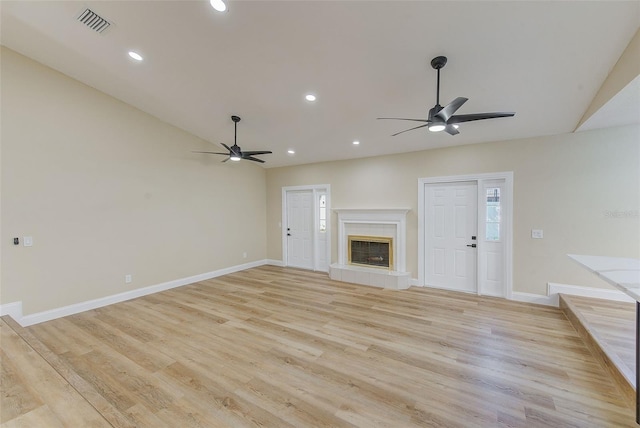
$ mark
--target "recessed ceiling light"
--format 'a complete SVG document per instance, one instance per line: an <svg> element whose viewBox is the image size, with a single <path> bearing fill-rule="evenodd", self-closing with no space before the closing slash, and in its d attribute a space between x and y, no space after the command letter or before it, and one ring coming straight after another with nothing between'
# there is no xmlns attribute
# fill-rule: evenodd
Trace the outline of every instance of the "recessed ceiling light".
<svg viewBox="0 0 640 428"><path fill-rule="evenodd" d="M131 58L137 61L142 61L143 59L143 57L138 53L134 51L129 51L128 54Z"/></svg>
<svg viewBox="0 0 640 428"><path fill-rule="evenodd" d="M290 149L290 150L287 151L288 154L295 154L295 151Z"/></svg>
<svg viewBox="0 0 640 428"><path fill-rule="evenodd" d="M307 94L305 97L306 100L312 102L316 100L316 96L312 94Z"/></svg>
<svg viewBox="0 0 640 428"><path fill-rule="evenodd" d="M360 143L360 142L356 140L355 142L354 140L352 144L355 145L359 145Z"/></svg>
<svg viewBox="0 0 640 428"><path fill-rule="evenodd" d="M210 0L210 3L213 8L217 11L219 12L223 12L226 11L227 7L225 3L221 0Z"/></svg>

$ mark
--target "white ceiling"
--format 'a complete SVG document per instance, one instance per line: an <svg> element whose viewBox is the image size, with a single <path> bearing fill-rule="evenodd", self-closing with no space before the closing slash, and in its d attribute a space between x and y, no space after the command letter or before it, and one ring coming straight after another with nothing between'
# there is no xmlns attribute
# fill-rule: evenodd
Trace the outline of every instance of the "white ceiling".
<svg viewBox="0 0 640 428"><path fill-rule="evenodd" d="M220 142L233 143L232 113L243 117L238 126L238 144L245 150L272 150L274 154L262 156L270 167L406 152L449 146L572 132L640 24L640 1L532 1L459 2L455 1L228 1L228 12L218 13L205 1L4 1L0 2L2 44L206 140L218 151ZM515 111L517 116L463 124L457 137L420 129L393 137L389 135L412 126L411 122L375 120L380 116L424 118L435 103L436 73L428 63L439 54L450 58L441 75L441 105L461 95L470 99L457 113ZM115 24L103 34L97 34L75 20L86 6ZM133 48L146 58L137 64L126 55ZM314 92L319 99L312 104L304 100L305 93ZM287 155L287 149L297 150L294 156Z"/></svg>

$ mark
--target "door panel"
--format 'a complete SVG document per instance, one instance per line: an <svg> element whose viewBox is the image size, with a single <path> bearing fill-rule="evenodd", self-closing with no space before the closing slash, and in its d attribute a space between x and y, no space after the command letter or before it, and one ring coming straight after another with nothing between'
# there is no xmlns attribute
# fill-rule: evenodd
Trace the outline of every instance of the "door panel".
<svg viewBox="0 0 640 428"><path fill-rule="evenodd" d="M486 281L501 281L502 273L502 251L498 252L488 251L486 255L487 259L486 268Z"/></svg>
<svg viewBox="0 0 640 428"><path fill-rule="evenodd" d="M297 267L307 269L313 269L313 218L313 191L289 191L287 194L287 215L288 241L287 245L288 251L287 256L288 266Z"/></svg>
<svg viewBox="0 0 640 428"><path fill-rule="evenodd" d="M477 276L477 248L468 247L478 241L472 240L472 236L477 236L477 182L456 182L448 183L429 184L425 188L425 211L426 215L425 234L425 276L427 285L442 288L471 292L477 292Z"/></svg>

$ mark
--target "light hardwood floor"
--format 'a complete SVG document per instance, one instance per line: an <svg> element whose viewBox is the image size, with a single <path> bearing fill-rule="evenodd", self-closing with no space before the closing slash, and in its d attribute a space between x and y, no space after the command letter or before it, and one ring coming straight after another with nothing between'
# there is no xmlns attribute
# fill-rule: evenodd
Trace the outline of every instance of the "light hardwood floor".
<svg viewBox="0 0 640 428"><path fill-rule="evenodd" d="M632 302L623 302L599 299L570 295L560 295L560 306L581 336L592 353L609 371L612 377L629 401L630 405L635 406L635 363L635 354L636 350L635 337L635 329L636 305Z"/></svg>
<svg viewBox="0 0 640 428"><path fill-rule="evenodd" d="M9 319L2 327L2 422L5 427L43 407L57 416L59 426L103 426L105 420L115 427L326 426L458 427L635 427L634 414L607 373L595 360L561 310L463 294L416 288L399 292L331 281L326 274L264 266L22 329ZM68 398L67 412L87 421L83 424L66 421L51 409L67 399L63 393L50 394L53 382L21 373L17 362L36 352L51 365L51 377L68 382L71 395L91 405L93 412ZM5 329L12 342L19 342L13 329L27 342L6 347ZM35 397L36 403L10 404L24 397Z"/></svg>

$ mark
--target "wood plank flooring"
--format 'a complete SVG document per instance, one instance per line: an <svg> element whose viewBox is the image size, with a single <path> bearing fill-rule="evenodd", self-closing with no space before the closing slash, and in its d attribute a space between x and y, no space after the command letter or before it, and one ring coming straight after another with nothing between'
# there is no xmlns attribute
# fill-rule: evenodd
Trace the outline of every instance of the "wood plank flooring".
<svg viewBox="0 0 640 428"><path fill-rule="evenodd" d="M3 324L2 423L7 426L43 407L26 401L30 395L43 404L51 385L34 377L4 376L5 354L13 365L22 353L38 353L107 423L115 427L241 427L245 426L302 427L332 426L341 427L634 427L634 414L607 373L588 350L561 310L459 293L417 288L393 291L331 281L326 274L268 266L263 266L25 328L9 324L25 341L21 350L5 347ZM61 419L58 424L33 426L102 426L87 413L84 425ZM74 404L66 407L78 419L86 416ZM25 395L24 404L7 406L8 400L21 400ZM9 373L21 373L19 368L9 368Z"/></svg>
<svg viewBox="0 0 640 428"><path fill-rule="evenodd" d="M581 336L592 353L609 371L612 377L631 404L635 407L635 329L636 305L632 302L623 302L599 299L570 295L560 295L560 306Z"/></svg>
<svg viewBox="0 0 640 428"><path fill-rule="evenodd" d="M5 427L107 427L111 426L95 408L84 398L57 372L3 320L0 320L0 367L1 371L0 382L0 426Z"/></svg>

